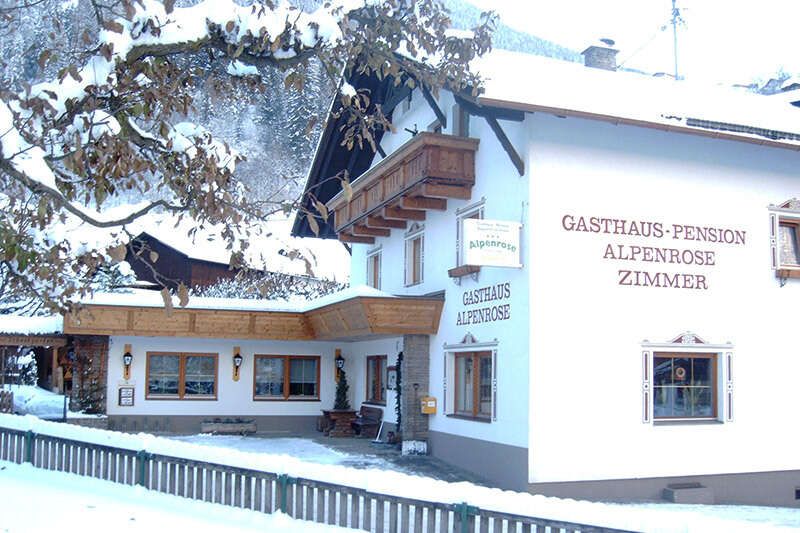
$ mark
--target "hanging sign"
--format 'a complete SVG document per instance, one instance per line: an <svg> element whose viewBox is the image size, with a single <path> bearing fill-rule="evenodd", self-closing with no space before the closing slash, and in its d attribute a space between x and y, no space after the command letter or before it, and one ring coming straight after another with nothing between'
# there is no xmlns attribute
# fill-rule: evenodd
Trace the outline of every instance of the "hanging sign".
<svg viewBox="0 0 800 533"><path fill-rule="evenodd" d="M464 264L468 265L518 268L522 268L520 245L521 224L514 222L478 219L464 219L463 223L464 245Z"/></svg>

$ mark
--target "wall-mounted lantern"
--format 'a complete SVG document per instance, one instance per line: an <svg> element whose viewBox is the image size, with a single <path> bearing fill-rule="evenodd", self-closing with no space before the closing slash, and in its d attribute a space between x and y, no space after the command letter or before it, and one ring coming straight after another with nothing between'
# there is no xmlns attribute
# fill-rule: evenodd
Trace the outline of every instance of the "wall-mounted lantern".
<svg viewBox="0 0 800 533"><path fill-rule="evenodd" d="M339 382L341 372L344 368L345 360L341 354L341 350L336 348L335 353L335 379L338 384L338 380Z"/></svg>
<svg viewBox="0 0 800 533"><path fill-rule="evenodd" d="M130 380L130 369L132 362L133 357L131 351L132 353L132 347L130 344L126 344L124 349L123 360L124 369L123 376L125 380Z"/></svg>
<svg viewBox="0 0 800 533"><path fill-rule="evenodd" d="M233 381L239 381L240 373L240 369L243 362L243 358L240 352L240 347L234 347L233 364Z"/></svg>

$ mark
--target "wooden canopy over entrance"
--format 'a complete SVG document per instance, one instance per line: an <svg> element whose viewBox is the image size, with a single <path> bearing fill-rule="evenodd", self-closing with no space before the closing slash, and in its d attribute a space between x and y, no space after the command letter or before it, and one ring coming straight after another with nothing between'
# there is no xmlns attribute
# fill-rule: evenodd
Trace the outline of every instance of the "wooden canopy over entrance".
<svg viewBox="0 0 800 533"><path fill-rule="evenodd" d="M440 298L420 297L364 297L360 296L304 312L251 311L214 309L173 309L169 314L165 308L136 306L98 305L87 304L77 315L67 315L64 319L64 332L70 334L136 336L162 336L267 340L334 340L351 341L377 337L410 334L436 334L444 301Z"/></svg>
<svg viewBox="0 0 800 533"><path fill-rule="evenodd" d="M426 219L426 210L446 210L448 198L469 199L475 180L475 153L480 142L476 139L424 132L416 135L404 145L355 180L352 185L352 194L349 199L342 191L327 203L328 210L334 213L334 228L341 241L373 244L376 236L389 236L392 228L405 228L408 220L417 221Z"/></svg>

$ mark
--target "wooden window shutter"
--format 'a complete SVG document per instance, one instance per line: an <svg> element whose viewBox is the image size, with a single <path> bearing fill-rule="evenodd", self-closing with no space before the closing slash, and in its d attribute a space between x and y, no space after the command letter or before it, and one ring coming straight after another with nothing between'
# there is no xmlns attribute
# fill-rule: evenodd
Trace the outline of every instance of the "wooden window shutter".
<svg viewBox="0 0 800 533"><path fill-rule="evenodd" d="M726 385L725 392L726 414L726 421L733 421L733 388L732 365L732 353L728 351L725 355L725 374Z"/></svg>
<svg viewBox="0 0 800 533"><path fill-rule="evenodd" d="M419 282L424 282L424 234L420 234L419 239L420 244L419 245L419 255L420 259L419 264Z"/></svg>
<svg viewBox="0 0 800 533"><path fill-rule="evenodd" d="M770 234L771 256L772 269L775 270L779 268L778 257L778 218L776 214L772 213L770 216Z"/></svg>
<svg viewBox="0 0 800 533"><path fill-rule="evenodd" d="M650 384L651 380L650 363L650 351L642 351L642 422L646 424L650 423L651 418L650 414L651 410L651 389Z"/></svg>
<svg viewBox="0 0 800 533"><path fill-rule="evenodd" d="M381 277L382 273L382 251L377 254L376 266L377 270L376 278L377 280L377 289L381 289L382 285L382 281Z"/></svg>
<svg viewBox="0 0 800 533"><path fill-rule="evenodd" d="M442 409L443 413L448 414L447 407L447 396L448 392L447 385L447 369L448 357L446 352L443 358L443 401L443 405Z"/></svg>
<svg viewBox="0 0 800 533"><path fill-rule="evenodd" d="M410 246L411 240L407 239L404 244L405 244L404 248L405 252L404 263L404 285L410 285L409 274L410 250Z"/></svg>
<svg viewBox="0 0 800 533"><path fill-rule="evenodd" d="M492 394L492 420L497 422L497 350L492 350L492 357L491 378Z"/></svg>

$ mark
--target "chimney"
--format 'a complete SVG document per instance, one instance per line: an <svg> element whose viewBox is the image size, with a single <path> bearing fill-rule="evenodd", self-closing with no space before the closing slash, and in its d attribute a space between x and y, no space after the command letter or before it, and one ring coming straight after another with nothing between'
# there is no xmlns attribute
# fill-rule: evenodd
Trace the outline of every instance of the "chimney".
<svg viewBox="0 0 800 533"><path fill-rule="evenodd" d="M617 50L613 48L615 41L607 38L603 38L587 47L582 53L584 57L585 66L613 71L617 70L616 59Z"/></svg>

